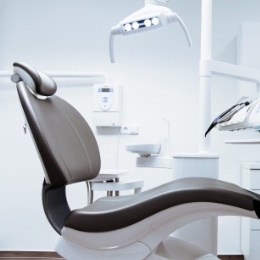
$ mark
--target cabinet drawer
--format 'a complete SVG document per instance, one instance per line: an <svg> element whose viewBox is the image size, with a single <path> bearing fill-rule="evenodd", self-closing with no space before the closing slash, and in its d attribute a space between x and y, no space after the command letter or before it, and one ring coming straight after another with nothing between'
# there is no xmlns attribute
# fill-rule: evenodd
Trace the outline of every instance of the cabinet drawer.
<svg viewBox="0 0 260 260"><path fill-rule="evenodd" d="M259 230L260 233L260 219L250 219L250 229L253 230ZM258 194L260 194L260 190L259 189L255 190L257 189L253 190L252 191Z"/></svg>
<svg viewBox="0 0 260 260"><path fill-rule="evenodd" d="M259 230L260 233L260 219L250 219L250 229L253 230Z"/></svg>
<svg viewBox="0 0 260 260"><path fill-rule="evenodd" d="M251 175L251 189L260 189L260 170L252 170L250 171Z"/></svg>
<svg viewBox="0 0 260 260"><path fill-rule="evenodd" d="M258 231L251 231L250 234L250 256L247 258L245 259L254 260L259 260L260 250L259 244L260 240L260 232Z"/></svg>

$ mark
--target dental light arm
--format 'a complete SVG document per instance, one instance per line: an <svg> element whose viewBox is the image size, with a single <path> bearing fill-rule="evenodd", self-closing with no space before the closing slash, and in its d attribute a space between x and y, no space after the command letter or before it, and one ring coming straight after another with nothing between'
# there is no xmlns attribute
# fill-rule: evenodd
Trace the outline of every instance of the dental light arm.
<svg viewBox="0 0 260 260"><path fill-rule="evenodd" d="M115 63L114 52L114 36L116 35L120 35L120 28L119 26L115 26L113 27L112 28L110 33L109 42L109 50L111 63Z"/></svg>
<svg viewBox="0 0 260 260"><path fill-rule="evenodd" d="M110 59L113 64L115 62L114 49L114 37L117 35L121 35L125 36L145 31L162 28L167 25L174 22L178 22L181 26L184 32L190 47L192 46L191 38L187 28L185 24L178 14L174 13L167 7L147 3L145 7L141 9L129 16L123 20L117 25L111 28L109 43L109 47Z"/></svg>
<svg viewBox="0 0 260 260"><path fill-rule="evenodd" d="M184 22L181 18L177 13L173 13L168 16L169 22L169 23L177 21L181 26L185 34L186 38L188 42L189 47L192 47L192 41L188 30Z"/></svg>

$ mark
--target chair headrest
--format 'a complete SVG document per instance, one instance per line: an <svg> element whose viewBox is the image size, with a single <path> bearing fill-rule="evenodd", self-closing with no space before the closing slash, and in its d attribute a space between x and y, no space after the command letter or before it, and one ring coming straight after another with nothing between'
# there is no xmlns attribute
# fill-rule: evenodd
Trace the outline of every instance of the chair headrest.
<svg viewBox="0 0 260 260"><path fill-rule="evenodd" d="M13 64L14 68L14 70L13 68L14 73L11 78L11 79L14 83L18 83L19 81L23 81L29 88L33 93L38 95L45 96L50 96L56 93L57 87L56 83L52 78L45 74L41 72L36 71L33 67L30 66L25 63L19 62L14 62Z"/></svg>

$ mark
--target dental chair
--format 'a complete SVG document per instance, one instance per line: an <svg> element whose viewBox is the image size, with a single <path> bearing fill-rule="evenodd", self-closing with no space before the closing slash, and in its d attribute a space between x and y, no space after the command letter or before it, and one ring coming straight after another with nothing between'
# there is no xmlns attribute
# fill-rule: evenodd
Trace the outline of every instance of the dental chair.
<svg viewBox="0 0 260 260"><path fill-rule="evenodd" d="M260 196L230 183L208 178L185 178L176 180L137 194L113 197L104 197L83 208L70 210L66 197L66 186L75 183L88 181L96 177L100 170L100 156L98 146L94 136L88 124L75 108L62 99L55 95L57 87L55 82L47 75L38 71L24 63L14 62L14 74L11 79L16 83L19 98L34 141L45 172L42 193L43 207L48 220L56 232L61 235L55 250L66 259L78 260L83 259L174 259L182 260L197 259L218 259L218 258L192 245L171 236L173 232L184 225L203 218L224 215L246 216L252 218L258 218L260 214Z"/></svg>

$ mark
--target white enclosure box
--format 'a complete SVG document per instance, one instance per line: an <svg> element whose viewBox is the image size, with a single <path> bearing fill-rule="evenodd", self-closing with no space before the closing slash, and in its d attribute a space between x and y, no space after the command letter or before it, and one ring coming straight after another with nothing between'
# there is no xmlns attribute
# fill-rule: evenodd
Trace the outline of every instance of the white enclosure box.
<svg viewBox="0 0 260 260"><path fill-rule="evenodd" d="M238 32L236 36L236 64L254 69L260 69L260 54L259 50L260 42L260 33L256 33L260 31L260 22L241 22ZM254 96L257 91L257 87L255 83L248 82L242 81L238 81L238 89L237 98Z"/></svg>
<svg viewBox="0 0 260 260"><path fill-rule="evenodd" d="M219 169L219 156L216 154L190 154L173 154L173 179L187 178L192 177L205 177L209 178L218 179ZM217 250L218 222L217 217L213 217L200 220L189 224L181 228L173 233L173 236L188 242L197 246L217 256Z"/></svg>
<svg viewBox="0 0 260 260"><path fill-rule="evenodd" d="M98 127L121 127L121 116L122 96L122 91L120 86L111 85L105 84L95 84L93 87L93 124Z"/></svg>
<svg viewBox="0 0 260 260"><path fill-rule="evenodd" d="M241 250L244 256L245 260L258 260L260 255L260 249L259 245L260 239L260 221L256 219L242 218L241 225ZM243 188L250 190L256 193L260 194L260 162L242 162L242 184Z"/></svg>

